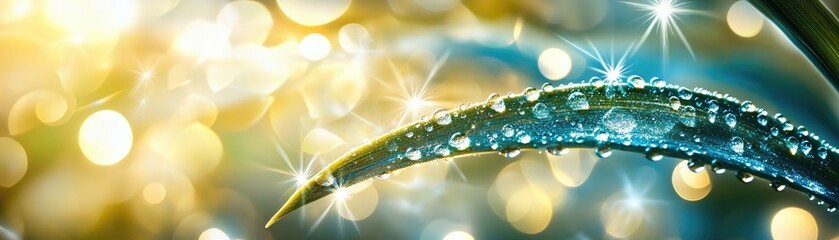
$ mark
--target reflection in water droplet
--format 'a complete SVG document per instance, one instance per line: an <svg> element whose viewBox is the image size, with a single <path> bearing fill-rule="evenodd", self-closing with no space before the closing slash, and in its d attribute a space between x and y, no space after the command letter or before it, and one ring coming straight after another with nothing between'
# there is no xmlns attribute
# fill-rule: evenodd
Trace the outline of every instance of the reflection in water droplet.
<svg viewBox="0 0 839 240"><path fill-rule="evenodd" d="M678 90L679 99L680 98L685 100L689 100L692 98L693 94L693 92L685 87L680 87Z"/></svg>
<svg viewBox="0 0 839 240"><path fill-rule="evenodd" d="M535 117L539 119L543 119L548 117L550 112L550 110L545 104L541 103L537 103L532 107L532 112Z"/></svg>
<svg viewBox="0 0 839 240"><path fill-rule="evenodd" d="M516 147L509 147L500 151L499 154L507 158L513 158L519 155L521 152L520 148Z"/></svg>
<svg viewBox="0 0 839 240"><path fill-rule="evenodd" d="M628 78L628 82L635 88L639 89L643 89L646 85L646 84L645 80L641 77L636 75L633 75Z"/></svg>
<svg viewBox="0 0 839 240"><path fill-rule="evenodd" d="M499 113L503 113L506 109L506 107L503 99L497 94L494 93L489 96L488 101L486 102L490 104L490 108L494 110L495 112Z"/></svg>
<svg viewBox="0 0 839 240"><path fill-rule="evenodd" d="M687 165L688 169L695 173L699 173L705 170L705 164L702 163L698 161L692 159L688 161Z"/></svg>
<svg viewBox="0 0 839 240"><path fill-rule="evenodd" d="M595 154L600 157L603 158L607 158L612 155L612 149L607 145L599 145L595 150Z"/></svg>
<svg viewBox="0 0 839 240"><path fill-rule="evenodd" d="M724 120L727 125L732 128L735 127L736 123L736 117L735 115L731 113L728 113L724 115Z"/></svg>
<svg viewBox="0 0 839 240"><path fill-rule="evenodd" d="M420 150L412 148L408 148L406 151L406 157L411 160L418 160L420 159L422 154L421 154Z"/></svg>
<svg viewBox="0 0 839 240"><path fill-rule="evenodd" d="M530 135L526 134L521 134L518 138L518 142L523 144L527 144L531 142L531 138Z"/></svg>
<svg viewBox="0 0 839 240"><path fill-rule="evenodd" d="M809 141L805 139L806 140L802 140L799 145L799 148L801 151L805 156L809 154L809 153L812 149L812 145Z"/></svg>
<svg viewBox="0 0 839 240"><path fill-rule="evenodd" d="M437 109L433 114L435 120L438 124L443 125L447 125L451 123L452 122L452 118L450 114L447 110L443 109Z"/></svg>
<svg viewBox="0 0 839 240"><path fill-rule="evenodd" d="M713 99L708 101L708 111L713 112L717 112L719 109L719 105L717 100L713 100Z"/></svg>
<svg viewBox="0 0 839 240"><path fill-rule="evenodd" d="M658 161L662 159L663 157L663 155L660 150L656 149L650 149L645 152L645 157L649 160L654 161Z"/></svg>
<svg viewBox="0 0 839 240"><path fill-rule="evenodd" d="M771 182L770 185L770 187L774 189L774 190L779 192L783 191L786 187L785 185L780 182Z"/></svg>
<svg viewBox="0 0 839 240"><path fill-rule="evenodd" d="M758 123L762 126L766 126L767 122L768 124L768 120L767 118L768 112L764 111L763 111L759 113L756 118Z"/></svg>
<svg viewBox="0 0 839 240"><path fill-rule="evenodd" d="M719 160L715 159L711 161L711 168L713 172L717 174L721 174L725 172L726 170L722 165L722 164Z"/></svg>
<svg viewBox="0 0 839 240"><path fill-rule="evenodd" d="M629 111L619 108L611 108L602 118L603 124L611 131L622 134L627 134L633 131L638 125L636 121Z"/></svg>
<svg viewBox="0 0 839 240"><path fill-rule="evenodd" d="M512 126L508 124L505 124L502 128L502 135L506 137L512 137L515 133L515 132Z"/></svg>
<svg viewBox="0 0 839 240"><path fill-rule="evenodd" d="M786 141L786 145L789 149L791 154L794 155L797 153L799 145L799 142L797 138L793 137L789 137Z"/></svg>
<svg viewBox="0 0 839 240"><path fill-rule="evenodd" d="M696 112L694 107L690 106L686 106L682 108L681 107L680 117L679 119L682 124L688 127L695 127L696 125Z"/></svg>
<svg viewBox="0 0 839 240"><path fill-rule="evenodd" d="M654 77L650 79L650 84L658 88L662 88L666 86L666 82L664 80L657 77Z"/></svg>
<svg viewBox="0 0 839 240"><path fill-rule="evenodd" d="M741 108L739 109L743 112L755 112L756 110L756 108L754 104L750 101L746 100L741 103Z"/></svg>
<svg viewBox="0 0 839 240"><path fill-rule="evenodd" d="M826 159L827 155L827 151L826 148L822 147L819 147L817 150L817 152L818 156L822 159Z"/></svg>
<svg viewBox="0 0 839 240"><path fill-rule="evenodd" d="M449 141L449 145L459 150L463 150L467 149L470 145L471 141L469 137L459 132L457 132L452 135Z"/></svg>
<svg viewBox="0 0 839 240"><path fill-rule="evenodd" d="M750 183L754 178L751 174L743 171L738 171L736 175L736 176L741 182L746 183Z"/></svg>
<svg viewBox="0 0 839 240"><path fill-rule="evenodd" d="M589 109L589 103L587 98L584 93L579 92L575 92L570 94L567 100L567 103L568 107L574 110L582 110Z"/></svg>
<svg viewBox="0 0 839 240"><path fill-rule="evenodd" d="M678 97L674 96L671 96L669 99L669 103L671 107L675 110L677 110L681 107L681 103Z"/></svg>
<svg viewBox="0 0 839 240"><path fill-rule="evenodd" d="M538 100L540 96L540 92L536 89L532 87L529 87L524 90L523 95L525 96L526 100L530 102L534 102Z"/></svg>
<svg viewBox="0 0 839 240"><path fill-rule="evenodd" d="M732 137L729 144L731 148L735 153L740 154L742 155L744 151L744 142L740 137L734 136L736 137Z"/></svg>
<svg viewBox="0 0 839 240"><path fill-rule="evenodd" d="M546 151L551 154L554 155L559 156L567 154L570 150L569 149L559 145L555 145L557 146L550 146L546 148Z"/></svg>

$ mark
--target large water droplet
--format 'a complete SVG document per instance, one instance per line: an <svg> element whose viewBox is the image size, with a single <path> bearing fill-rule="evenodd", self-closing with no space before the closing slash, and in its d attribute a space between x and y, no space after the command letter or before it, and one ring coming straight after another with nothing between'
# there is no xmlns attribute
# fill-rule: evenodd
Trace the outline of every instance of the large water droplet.
<svg viewBox="0 0 839 240"><path fill-rule="evenodd" d="M542 91L548 93L553 91L554 90L554 86L552 84L548 83L544 83L541 88Z"/></svg>
<svg viewBox="0 0 839 240"><path fill-rule="evenodd" d="M797 138L793 137L790 137L786 139L786 145L789 149L791 154L794 155L797 153L799 145L799 141Z"/></svg>
<svg viewBox="0 0 839 240"><path fill-rule="evenodd" d="M809 132L804 126L801 126L797 127L797 131L799 135L806 136L810 133Z"/></svg>
<svg viewBox="0 0 839 240"><path fill-rule="evenodd" d="M779 132L779 129L776 127L772 127L770 130L770 134L773 136L778 136Z"/></svg>
<svg viewBox="0 0 839 240"><path fill-rule="evenodd" d="M763 111L759 113L756 118L758 123L762 126L766 126L766 125L768 122L768 117L767 119L768 113L769 112Z"/></svg>
<svg viewBox="0 0 839 240"><path fill-rule="evenodd" d="M448 156L452 153L451 152L446 145L438 145L434 148L433 152L439 156L444 156L442 157Z"/></svg>
<svg viewBox="0 0 839 240"><path fill-rule="evenodd" d="M692 98L693 94L693 92L685 87L680 87L678 90L679 99L680 98L685 100L689 100Z"/></svg>
<svg viewBox="0 0 839 240"><path fill-rule="evenodd" d="M657 149L650 149L645 152L645 158L652 161L658 161L662 159L663 157L663 155L661 151Z"/></svg>
<svg viewBox="0 0 839 240"><path fill-rule="evenodd" d="M711 161L711 168L713 172L717 174L721 174L725 172L726 170L723 166L720 160L715 159Z"/></svg>
<svg viewBox="0 0 839 240"><path fill-rule="evenodd" d="M503 113L506 109L506 107L503 99L497 94L494 93L489 96L487 103L489 103L491 109L498 113Z"/></svg>
<svg viewBox="0 0 839 240"><path fill-rule="evenodd" d="M805 139L804 139L800 141L799 148L801 151L805 156L809 154L809 153L812 149L812 145L811 142Z"/></svg>
<svg viewBox="0 0 839 240"><path fill-rule="evenodd" d="M671 96L668 101L669 101L670 106L675 110L677 110L681 107L681 103L678 97L674 96Z"/></svg>
<svg viewBox="0 0 839 240"><path fill-rule="evenodd" d="M719 105L717 100L712 99L708 101L708 111L713 112L717 112L719 109Z"/></svg>
<svg viewBox="0 0 839 240"><path fill-rule="evenodd" d="M550 110L545 104L541 103L537 103L532 107L532 112L535 117L539 119L543 119L548 117L550 113Z"/></svg>
<svg viewBox="0 0 839 240"><path fill-rule="evenodd" d="M687 105L689 106L682 107L680 111L680 117L679 119L682 124L689 127L696 127L696 112L694 107Z"/></svg>
<svg viewBox="0 0 839 240"><path fill-rule="evenodd" d="M559 156L567 154L569 151L569 149L565 148L564 147L559 145L554 145L556 146L550 146L546 148L546 151L551 154L554 155Z"/></svg>
<svg viewBox="0 0 839 240"><path fill-rule="evenodd" d="M598 157L603 158L607 158L612 155L612 150L609 146L604 144L605 145L600 145L595 148L595 153Z"/></svg>
<svg viewBox="0 0 839 240"><path fill-rule="evenodd" d="M570 94L567 100L567 104L569 108L576 110L582 110L589 109L589 103L587 98L584 93L579 92L575 92Z"/></svg>
<svg viewBox="0 0 839 240"><path fill-rule="evenodd" d="M728 113L724 115L724 120L727 125L732 128L735 127L736 123L736 116L732 113Z"/></svg>
<svg viewBox="0 0 839 240"><path fill-rule="evenodd" d="M754 180L754 177L749 173L743 171L739 171L736 173L736 177L742 182L745 183L749 183Z"/></svg>
<svg viewBox="0 0 839 240"><path fill-rule="evenodd" d="M514 129L511 125L507 124L506 124L502 127L501 132L502 130L502 135L506 137L512 137L515 133Z"/></svg>
<svg viewBox="0 0 839 240"><path fill-rule="evenodd" d="M532 87L529 87L524 90L523 95L525 96L526 100L530 102L534 102L538 100L540 96L540 91Z"/></svg>
<svg viewBox="0 0 839 240"><path fill-rule="evenodd" d="M630 112L624 109L620 108L611 108L602 118L603 124L611 131L622 134L627 134L633 131L638 125L636 121Z"/></svg>
<svg viewBox="0 0 839 240"><path fill-rule="evenodd" d="M783 191L786 187L783 183L774 181L770 183L770 187L774 189L774 190L779 192Z"/></svg>
<svg viewBox="0 0 839 240"><path fill-rule="evenodd" d="M450 114L447 110L443 109L437 109L433 114L435 120L438 124L443 125L447 125L451 123L452 122L452 118Z"/></svg>
<svg viewBox="0 0 839 240"><path fill-rule="evenodd" d="M409 148L406 151L406 157L411 160L418 160L420 159L422 155L419 149Z"/></svg>
<svg viewBox="0 0 839 240"><path fill-rule="evenodd" d="M414 136L414 133L412 132L406 132L405 135L405 137L410 138Z"/></svg>
<svg viewBox="0 0 839 240"><path fill-rule="evenodd" d="M327 172L322 172L315 180L319 185L327 187L332 185L336 182L336 178L334 176Z"/></svg>
<svg viewBox="0 0 839 240"><path fill-rule="evenodd" d="M520 134L517 141L520 143L525 144L527 144L531 142L531 136L525 133L520 133Z"/></svg>
<svg viewBox="0 0 839 240"><path fill-rule="evenodd" d="M730 143L729 144L731 148L735 153L740 154L742 155L744 151L745 147L743 146L745 145L743 140L739 137L735 136L730 139Z"/></svg>
<svg viewBox="0 0 839 240"><path fill-rule="evenodd" d="M756 107L751 101L745 100L747 101L743 101L741 104L740 110L743 112L754 112L756 111Z"/></svg>
<svg viewBox="0 0 839 240"><path fill-rule="evenodd" d="M646 85L646 84L645 80L641 77L636 75L631 75L627 80L633 87L639 89L643 89Z"/></svg>
<svg viewBox="0 0 839 240"><path fill-rule="evenodd" d="M715 123L717 117L715 113L713 112L709 112L707 115L708 121L711 123Z"/></svg>
<svg viewBox="0 0 839 240"><path fill-rule="evenodd" d="M666 82L664 80L657 77L654 77L650 79L650 84L655 87L660 88L662 88L666 86Z"/></svg>
<svg viewBox="0 0 839 240"><path fill-rule="evenodd" d="M513 158L517 156L521 153L521 150L517 147L507 147L499 152L499 154L507 158Z"/></svg>
<svg viewBox="0 0 839 240"><path fill-rule="evenodd" d="M692 159L688 161L687 165L688 169L695 173L699 173L705 170L705 164L702 163L702 162Z"/></svg>
<svg viewBox="0 0 839 240"><path fill-rule="evenodd" d="M455 148L459 150L463 150L467 149L470 145L471 141L469 137L459 132L453 134L452 135L448 143L450 146Z"/></svg>

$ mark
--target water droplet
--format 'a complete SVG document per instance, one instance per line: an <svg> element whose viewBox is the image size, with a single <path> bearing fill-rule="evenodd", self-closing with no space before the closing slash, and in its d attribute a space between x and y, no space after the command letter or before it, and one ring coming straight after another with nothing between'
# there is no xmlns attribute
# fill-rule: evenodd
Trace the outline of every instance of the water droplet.
<svg viewBox="0 0 839 240"><path fill-rule="evenodd" d="M721 174L725 172L726 170L722 165L722 164L719 160L715 159L711 161L711 168L713 172L717 174Z"/></svg>
<svg viewBox="0 0 839 240"><path fill-rule="evenodd" d="M743 112L754 112L756 111L756 107L751 101L745 100L747 101L743 101L741 104L740 110Z"/></svg>
<svg viewBox="0 0 839 240"><path fill-rule="evenodd" d="M680 117L679 119L682 124L688 127L695 127L696 125L696 112L694 107L688 105L688 106L683 107L681 108Z"/></svg>
<svg viewBox="0 0 839 240"><path fill-rule="evenodd" d="M490 108L494 110L495 112L499 113L503 113L506 109L506 107L503 99L497 94L494 93L489 96L488 101L486 102L490 104Z"/></svg>
<svg viewBox="0 0 839 240"><path fill-rule="evenodd" d="M412 132L406 132L405 135L407 138L410 138L414 136L414 133Z"/></svg>
<svg viewBox="0 0 839 240"><path fill-rule="evenodd" d="M517 156L521 153L521 150L517 147L509 147L500 151L499 154L507 158L513 158Z"/></svg>
<svg viewBox="0 0 839 240"><path fill-rule="evenodd" d="M823 147L819 147L817 150L817 155L822 159L826 159L828 152L827 154L827 149Z"/></svg>
<svg viewBox="0 0 839 240"><path fill-rule="evenodd" d="M598 77L597 78L596 76L589 79L589 83L596 88L599 88L603 86L604 85L604 81Z"/></svg>
<svg viewBox="0 0 839 240"><path fill-rule="evenodd" d="M589 109L589 103L586 96L583 93L579 92L575 92L570 94L567 100L567 103L568 107L574 110L582 110Z"/></svg>
<svg viewBox="0 0 839 240"><path fill-rule="evenodd" d="M428 132L432 132L434 128L434 126L432 124L428 123L426 123L425 126L425 130Z"/></svg>
<svg viewBox="0 0 839 240"><path fill-rule="evenodd" d="M794 127L793 124L792 124L788 122L782 124L783 130L784 131L789 131L793 130Z"/></svg>
<svg viewBox="0 0 839 240"><path fill-rule="evenodd" d="M827 212L831 213L836 212L837 208L833 206L828 206L826 210L827 210Z"/></svg>
<svg viewBox="0 0 839 240"><path fill-rule="evenodd" d="M609 136L605 131L601 130L596 130L595 135L595 140L599 142L604 142L608 140Z"/></svg>
<svg viewBox="0 0 839 240"><path fill-rule="evenodd" d="M808 140L804 139L800 141L799 148L801 151L805 156L809 154L809 153L812 149L812 145Z"/></svg>
<svg viewBox="0 0 839 240"><path fill-rule="evenodd" d="M678 97L674 96L671 96L669 99L670 106L675 110L677 110L681 107L681 103Z"/></svg>
<svg viewBox="0 0 839 240"><path fill-rule="evenodd" d="M559 145L554 145L556 146L550 146L546 148L546 151L551 154L554 155L559 156L567 154L569 151L570 150Z"/></svg>
<svg viewBox="0 0 839 240"><path fill-rule="evenodd" d="M386 172L381 174L376 177L378 179L387 179L391 177L393 175L389 172Z"/></svg>
<svg viewBox="0 0 839 240"><path fill-rule="evenodd" d="M497 139L496 141L493 137L493 139L490 139L489 141L491 149L496 150L499 148L499 143L498 145Z"/></svg>
<svg viewBox="0 0 839 240"><path fill-rule="evenodd" d="M774 190L779 192L783 191L786 187L787 186L779 182L774 182L774 181L770 183L770 187L774 189Z"/></svg>
<svg viewBox="0 0 839 240"><path fill-rule="evenodd" d="M740 154L742 155L744 151L744 141L739 137L735 136L730 139L730 143L729 144L731 148L735 153Z"/></svg>
<svg viewBox="0 0 839 240"><path fill-rule="evenodd" d="M650 149L645 152L645 157L649 160L654 161L658 161L662 159L663 157L663 155L660 150L656 149Z"/></svg>
<svg viewBox="0 0 839 240"><path fill-rule="evenodd" d="M798 128L797 126L797 131L799 135L805 136L809 135L809 131L803 126L799 126Z"/></svg>
<svg viewBox="0 0 839 240"><path fill-rule="evenodd" d="M447 110L443 109L437 109L433 114L434 118L438 124L443 125L447 125L451 123L452 122L452 118L450 114Z"/></svg>
<svg viewBox="0 0 839 240"><path fill-rule="evenodd" d="M641 77L636 75L633 75L628 78L628 82L635 88L639 89L643 89L646 85L646 84L645 80Z"/></svg>
<svg viewBox="0 0 839 240"><path fill-rule="evenodd" d="M735 127L736 123L736 116L732 113L728 113L724 115L724 120L727 125L731 128Z"/></svg>
<svg viewBox="0 0 839 240"><path fill-rule="evenodd" d="M768 122L767 115L769 114L765 111L763 111L759 113L756 118L758 123L762 126L766 126L766 125Z"/></svg>
<svg viewBox="0 0 839 240"><path fill-rule="evenodd" d="M438 145L434 148L433 152L439 156L449 156L451 153L447 146L443 145Z"/></svg>
<svg viewBox="0 0 839 240"><path fill-rule="evenodd" d="M596 147L595 152L596 155L601 158L607 158L612 155L612 149L607 145L600 145Z"/></svg>
<svg viewBox="0 0 839 240"><path fill-rule="evenodd" d="M738 171L736 175L736 176L741 182L745 183L749 183L754 180L754 177L749 173L742 171Z"/></svg>
<svg viewBox="0 0 839 240"><path fill-rule="evenodd" d="M327 172L322 172L316 179L316 181L319 185L327 187L332 185L336 182L336 178L334 176Z"/></svg>
<svg viewBox="0 0 839 240"><path fill-rule="evenodd" d="M776 127L772 127L770 130L770 134L773 136L778 136L779 132L779 129Z"/></svg>
<svg viewBox="0 0 839 240"><path fill-rule="evenodd" d="M680 98L685 100L689 100L692 98L693 94L693 92L685 87L680 87L678 90L679 99Z"/></svg>
<svg viewBox="0 0 839 240"><path fill-rule="evenodd" d="M448 143L450 146L455 148L459 150L463 150L467 149L470 145L471 141L469 137L459 132L453 134L452 135Z"/></svg>
<svg viewBox="0 0 839 240"><path fill-rule="evenodd" d="M699 173L705 170L705 164L702 163L698 161L692 159L688 161L687 165L688 169L695 173Z"/></svg>
<svg viewBox="0 0 839 240"><path fill-rule="evenodd" d="M785 123L787 122L787 118L782 114L780 113L776 113L774 116L775 119L781 123Z"/></svg>
<svg viewBox="0 0 839 240"><path fill-rule="evenodd" d="M515 133L515 132L512 126L508 124L505 124L502 128L502 135L506 137L512 137Z"/></svg>
<svg viewBox="0 0 839 240"><path fill-rule="evenodd" d="M524 90L523 95L525 96L526 100L530 102L534 102L538 100L540 96L540 92L536 89L532 87L529 87Z"/></svg>
<svg viewBox="0 0 839 240"><path fill-rule="evenodd" d="M535 117L539 119L543 119L548 117L550 113L550 110L545 104L541 103L537 103L532 107L532 112Z"/></svg>
<svg viewBox="0 0 839 240"><path fill-rule="evenodd" d="M527 144L531 142L531 138L530 135L521 133L518 138L518 142L523 144Z"/></svg>
<svg viewBox="0 0 839 240"><path fill-rule="evenodd" d="M791 154L794 155L797 153L799 145L799 141L797 138L793 137L789 137L786 141L786 145L789 149Z"/></svg>
<svg viewBox="0 0 839 240"><path fill-rule="evenodd" d="M710 123L715 123L717 115L713 112L709 112L707 116L708 119Z"/></svg>
<svg viewBox="0 0 839 240"><path fill-rule="evenodd" d="M662 88L666 86L666 82L664 80L657 77L654 77L650 79L650 84L658 88Z"/></svg>
<svg viewBox="0 0 839 240"><path fill-rule="evenodd" d="M406 151L406 157L411 160L418 160L420 159L422 154L421 153L419 149L409 148Z"/></svg>
<svg viewBox="0 0 839 240"><path fill-rule="evenodd" d="M717 112L719 109L719 105L717 100L714 100L712 99L708 101L708 111L713 112Z"/></svg>
<svg viewBox="0 0 839 240"><path fill-rule="evenodd" d="M552 92L554 90L554 86L552 84L548 83L544 83L541 88L542 91L548 93L548 92Z"/></svg>

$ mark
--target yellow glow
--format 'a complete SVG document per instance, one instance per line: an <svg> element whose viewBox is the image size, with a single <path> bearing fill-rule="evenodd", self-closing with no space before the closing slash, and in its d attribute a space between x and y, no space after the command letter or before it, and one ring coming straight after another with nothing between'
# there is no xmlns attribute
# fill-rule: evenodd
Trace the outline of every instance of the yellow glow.
<svg viewBox="0 0 839 240"><path fill-rule="evenodd" d="M132 147L133 139L133 135L131 127L128 122L120 113L110 110L102 110L91 115L83 122L79 131L79 146L86 157L92 162L98 165L112 165L117 163L127 156Z"/></svg>
<svg viewBox="0 0 839 240"><path fill-rule="evenodd" d="M355 23L351 23L346 25L340 29L339 34L339 43L342 48L346 51L350 53L354 53L362 51L366 48L370 41L370 37L367 30L364 26Z"/></svg>
<svg viewBox="0 0 839 240"><path fill-rule="evenodd" d="M764 22L764 16L748 2L744 0L740 0L732 5L727 14L727 23L733 32L742 37L752 37L758 34L762 29Z"/></svg>
<svg viewBox="0 0 839 240"><path fill-rule="evenodd" d="M23 178L28 168L28 164L27 155L22 145L12 138L4 137L0 137L0 186L7 188L13 186Z"/></svg>
<svg viewBox="0 0 839 240"><path fill-rule="evenodd" d="M350 187L344 191L343 196L336 195L336 199L340 199L339 203L344 205L338 207L338 212L340 216L348 220L355 221L363 220L372 215L378 204L379 199L378 192L375 186L371 185L369 184L357 184Z"/></svg>
<svg viewBox="0 0 839 240"><path fill-rule="evenodd" d="M561 156L555 156L547 153L547 157L554 177L562 184L569 187L577 187L584 183L590 175L599 158L596 157L588 151L574 150L569 150L568 154Z"/></svg>
<svg viewBox="0 0 839 240"><path fill-rule="evenodd" d="M522 188L511 197L507 203L508 221L512 224L515 229L527 234L536 234L542 232L550 222L553 214L553 206L549 197L540 191L530 188Z"/></svg>
<svg viewBox="0 0 839 240"><path fill-rule="evenodd" d="M302 25L309 26L316 26L325 24L333 21L345 13L350 6L351 0L322 0L318 1L302 0L277 0L277 3L284 14L293 21Z"/></svg>
<svg viewBox="0 0 839 240"><path fill-rule="evenodd" d="M0 24L5 24L19 19L27 15L30 11L32 6L30 0L5 0L0 2Z"/></svg>
<svg viewBox="0 0 839 240"><path fill-rule="evenodd" d="M470 234L466 232L462 231L453 231L444 236L443 240L474 240L475 238Z"/></svg>
<svg viewBox="0 0 839 240"><path fill-rule="evenodd" d="M230 38L230 42L234 45L249 43L254 44L262 44L268 36L273 25L273 20L267 8L259 2L245 0L243 1L234 1L224 6L219 13L217 17L217 23L225 26L231 31Z"/></svg>
<svg viewBox="0 0 839 240"><path fill-rule="evenodd" d="M613 237L618 238L625 238L635 233L642 224L644 220L644 214L642 208L627 199L626 193L622 192L617 192L609 197L603 204L601 210L601 216L606 232Z"/></svg>
<svg viewBox="0 0 839 240"><path fill-rule="evenodd" d="M215 122L218 116L218 109L214 102L206 97L196 94L190 94L181 101L177 109L174 113L172 118L175 123L183 125L191 124L193 122L197 121L207 126L212 126Z"/></svg>
<svg viewBox="0 0 839 240"><path fill-rule="evenodd" d="M232 48L229 40L230 34L230 29L223 25L200 20L197 20L186 26L186 28L175 41L174 46L177 51L187 56L203 59L218 59L227 56L230 52Z"/></svg>
<svg viewBox="0 0 839 240"><path fill-rule="evenodd" d="M331 49L330 41L326 37L321 34L317 33L313 33L308 35L302 39L299 45L299 50L301 55L305 58L311 61L316 61L325 58L329 53Z"/></svg>
<svg viewBox="0 0 839 240"><path fill-rule="evenodd" d="M223 231L216 228L212 228L204 231L200 234L199 239L200 240L230 240L226 233L223 232Z"/></svg>
<svg viewBox="0 0 839 240"><path fill-rule="evenodd" d="M213 130L200 123L195 122L186 127L177 134L171 144L172 157L176 166L184 172L191 176L201 176L213 170L217 166L221 159L223 150L223 146L220 139Z"/></svg>
<svg viewBox="0 0 839 240"><path fill-rule="evenodd" d="M154 182L146 185L143 190L143 196L146 202L152 204L157 204L161 202L165 199L166 195L166 189L163 185L159 183Z"/></svg>
<svg viewBox="0 0 839 240"><path fill-rule="evenodd" d="M66 122L71 114L71 107L71 103L62 95L53 91L43 90L38 90L27 94L17 100L10 110L8 117L8 122L9 130L11 135L16 135L24 133L37 126L37 122L41 122L49 126L57 126Z"/></svg>
<svg viewBox="0 0 839 240"><path fill-rule="evenodd" d="M354 109L361 100L367 93L367 87L366 80L364 76L356 65L331 62L325 62L307 74L307 80L302 86L301 91L310 117L316 119L336 119L344 116Z"/></svg>
<svg viewBox="0 0 839 240"><path fill-rule="evenodd" d="M789 207L781 210L774 215L771 224L771 232L773 239L780 240L803 240L818 239L818 227L815 219L808 211L794 207Z"/></svg>
<svg viewBox="0 0 839 240"><path fill-rule="evenodd" d="M86 0L46 0L46 13L49 19L54 24L64 29L66 32L74 34L83 34L85 41L111 38L132 24L134 20L136 12L135 0L116 0L108 1Z"/></svg>
<svg viewBox="0 0 839 240"><path fill-rule="evenodd" d="M327 130L321 128L317 128L308 132L304 138L302 144L302 150L307 153L316 154L320 154L328 152L341 145L345 144L344 140L339 137L331 132Z"/></svg>
<svg viewBox="0 0 839 240"><path fill-rule="evenodd" d="M689 201L697 201L702 199L708 195L712 188L708 171L704 171L697 173L692 172L687 166L687 161L681 161L674 169L671 180L675 191L682 198Z"/></svg>
<svg viewBox="0 0 839 240"><path fill-rule="evenodd" d="M554 48L548 48L542 52L539 56L538 61L538 66L541 73L547 78L551 80L558 80L563 78L568 75L571 69L571 63L572 64L570 56L564 51L560 49Z"/></svg>

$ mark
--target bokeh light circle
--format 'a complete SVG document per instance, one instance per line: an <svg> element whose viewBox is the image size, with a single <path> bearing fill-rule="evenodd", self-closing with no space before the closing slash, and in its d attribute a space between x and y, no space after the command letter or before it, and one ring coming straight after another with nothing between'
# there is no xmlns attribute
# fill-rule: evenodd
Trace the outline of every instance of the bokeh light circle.
<svg viewBox="0 0 839 240"><path fill-rule="evenodd" d="M132 147L133 141L133 135L131 127L129 123L120 113L110 110L103 110L90 115L83 123L80 128L78 138L80 147L84 155L93 163L99 165L112 165L117 163L127 156Z"/></svg>

